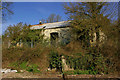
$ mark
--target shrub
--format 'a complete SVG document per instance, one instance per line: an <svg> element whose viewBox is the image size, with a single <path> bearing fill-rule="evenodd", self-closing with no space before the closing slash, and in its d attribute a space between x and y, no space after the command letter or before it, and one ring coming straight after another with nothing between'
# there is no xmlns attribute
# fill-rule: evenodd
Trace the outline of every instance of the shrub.
<svg viewBox="0 0 120 80"><path fill-rule="evenodd" d="M60 71L62 70L62 65L61 56L57 53L59 52L53 51L51 51L49 55L49 65L51 69L55 68Z"/></svg>
<svg viewBox="0 0 120 80"><path fill-rule="evenodd" d="M97 74L106 73L107 70L104 57L103 58L102 54L89 53L85 53L83 56L83 53L76 53L77 56L76 57L74 56L75 57L67 56L66 55L66 59L68 66L69 64L71 68L75 68L73 69L78 71L79 74L79 70L80 70L84 71L89 70L89 73L92 74Z"/></svg>

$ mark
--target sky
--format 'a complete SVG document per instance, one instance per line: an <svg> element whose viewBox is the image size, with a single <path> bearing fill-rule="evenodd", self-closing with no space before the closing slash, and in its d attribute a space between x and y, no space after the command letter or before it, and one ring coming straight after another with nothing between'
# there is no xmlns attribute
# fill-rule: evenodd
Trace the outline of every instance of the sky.
<svg viewBox="0 0 120 80"><path fill-rule="evenodd" d="M65 11L63 6L61 6L65 3L61 2L14 2L11 6L11 10L12 10L14 14L9 16L9 18L7 18L7 19L2 25L2 33L4 33L4 32L7 28L9 25L17 24L17 23L21 22L33 25L36 24L38 24L41 19L45 19L48 18L49 15L53 13L57 15L59 15L63 18L61 19L65 21L68 19L68 15L65 14Z"/></svg>
<svg viewBox="0 0 120 80"><path fill-rule="evenodd" d="M9 16L4 24L3 22L2 25L2 33L4 33L4 32L7 28L9 25L17 24L17 23L21 22L25 23L29 25L29 24L31 25L38 24L41 19L45 19L48 18L49 15L55 13L53 14L60 15L62 18L62 20L67 21L68 17L69 16L65 14L65 11L63 6L64 2L13 2L13 4L11 6L11 10L12 10L14 14ZM110 6L109 8L111 8Z"/></svg>

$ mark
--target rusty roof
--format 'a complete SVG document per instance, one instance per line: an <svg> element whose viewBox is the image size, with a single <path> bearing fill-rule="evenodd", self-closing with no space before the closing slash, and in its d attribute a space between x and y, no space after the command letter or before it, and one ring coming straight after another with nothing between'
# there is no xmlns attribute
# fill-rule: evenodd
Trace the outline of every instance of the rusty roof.
<svg viewBox="0 0 120 80"><path fill-rule="evenodd" d="M40 24L32 25L31 24L30 29L43 29L41 28L47 29L54 28L65 27L70 26L70 22L72 21L62 21L60 22L56 22L50 23Z"/></svg>

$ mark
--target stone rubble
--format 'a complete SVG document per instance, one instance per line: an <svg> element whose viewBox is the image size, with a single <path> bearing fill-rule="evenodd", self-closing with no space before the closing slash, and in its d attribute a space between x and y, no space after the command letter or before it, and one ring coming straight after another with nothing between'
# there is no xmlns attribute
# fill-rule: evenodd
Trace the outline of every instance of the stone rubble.
<svg viewBox="0 0 120 80"><path fill-rule="evenodd" d="M6 74L7 73L12 73L10 72L16 73L17 71L17 70L5 69L7 68L3 69L2 68L1 72Z"/></svg>

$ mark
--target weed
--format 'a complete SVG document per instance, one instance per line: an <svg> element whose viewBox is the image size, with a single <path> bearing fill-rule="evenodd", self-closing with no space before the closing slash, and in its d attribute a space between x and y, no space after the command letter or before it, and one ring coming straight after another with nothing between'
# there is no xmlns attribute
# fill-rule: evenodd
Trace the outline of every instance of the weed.
<svg viewBox="0 0 120 80"><path fill-rule="evenodd" d="M37 73L41 73L42 72L38 69L38 65L34 64L30 65L26 70L29 72Z"/></svg>

